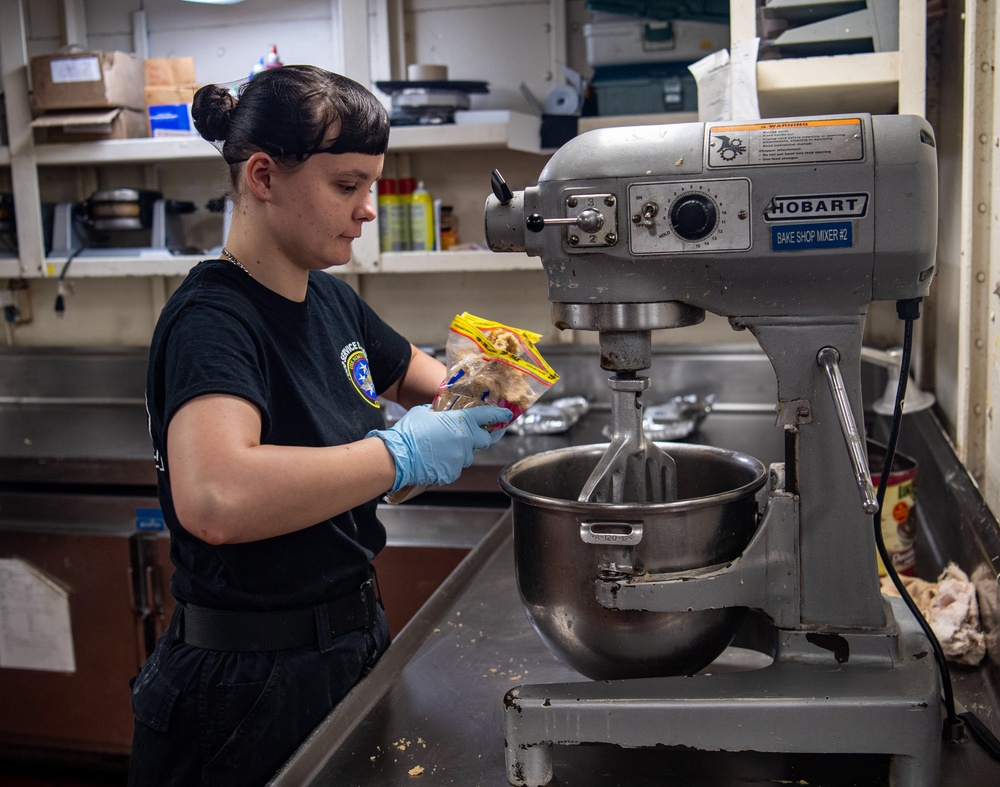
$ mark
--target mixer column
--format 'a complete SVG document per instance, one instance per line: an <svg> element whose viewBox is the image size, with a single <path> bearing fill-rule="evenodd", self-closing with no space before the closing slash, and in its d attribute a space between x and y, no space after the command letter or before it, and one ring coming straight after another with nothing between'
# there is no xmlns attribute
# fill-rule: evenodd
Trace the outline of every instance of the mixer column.
<svg viewBox="0 0 1000 787"><path fill-rule="evenodd" d="M602 369L618 373L625 372L633 373L638 370L647 369L651 366L651 331L601 331L599 335L600 345L600 364Z"/></svg>

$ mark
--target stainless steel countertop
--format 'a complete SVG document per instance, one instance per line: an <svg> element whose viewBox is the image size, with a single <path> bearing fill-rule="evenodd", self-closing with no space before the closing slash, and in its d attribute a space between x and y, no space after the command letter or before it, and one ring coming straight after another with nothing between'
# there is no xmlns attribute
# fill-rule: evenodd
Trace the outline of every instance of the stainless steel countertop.
<svg viewBox="0 0 1000 787"><path fill-rule="evenodd" d="M274 786L337 785L506 785L502 720L504 693L517 685L585 680L550 653L527 621L516 587L509 512L503 515L484 539L399 636L372 674L338 707L273 780ZM705 787L740 784L781 783L860 787L886 784L884 756L818 756L623 749L606 746L554 747L554 786L641 787L664 784ZM899 449L916 458L920 467L918 509L918 574L931 579L952 559L971 574L977 568L996 578L1000 564L1000 531L932 413L925 412L906 417ZM771 413L712 414L692 440L747 452L766 462L781 461L784 441ZM983 723L1000 736L1000 669L988 660L977 668L951 666L951 679L959 705L975 712ZM972 740L944 746L941 784L946 787L1000 783L1000 767ZM537 437L500 441L496 459L505 464L519 457L561 446L563 438ZM576 444L598 442L603 418L590 417L565 439ZM874 437L883 439L887 421L877 417L868 427ZM739 651L732 649L721 658L739 660ZM422 767L418 782L409 771Z"/></svg>
<svg viewBox="0 0 1000 787"><path fill-rule="evenodd" d="M598 408L568 434L548 437L509 437L476 457L476 462L444 493L428 493L403 506L381 508L390 534L422 540L442 538L436 519L456 525L446 536L477 547L401 633L375 669L309 739L274 780L275 785L505 785L502 714L503 695L515 685L583 679L551 655L530 627L517 594L508 521L498 509L451 510L442 519L426 504L448 500L478 506L485 492L498 492L496 473L513 460L545 450L605 441L600 432L610 413ZM132 521L113 517L142 503L156 484L142 398L145 360L143 352L14 351L0 352L0 491L18 498L0 502L7 526L28 526L36 518L66 520L61 501L48 499L55 490L89 498L73 526L129 528ZM554 752L557 785L707 785L785 781L824 785L884 783L875 761L853 757L839 762L835 776L827 775L828 759L626 750L605 746L576 746ZM996 523L930 412L906 417L900 449L919 460L918 573L931 579L949 559L969 572L978 567L994 578L1000 571L1000 535ZM672 349L654 363L653 391L662 398L694 390L719 392L721 404L690 440L748 453L767 463L783 460L783 436L767 403L774 403L774 376L761 354L695 352ZM1000 733L998 669L992 665L951 671L957 698ZM943 785L1000 784L1000 768L973 744L945 747ZM608 401L606 386L590 355L555 347L550 359L563 375L563 394L582 393L596 402ZM877 417L868 432L884 440ZM418 765L425 769L417 782L408 771ZM433 532L415 533L414 522L426 524ZM884 379L869 387L880 394Z"/></svg>
<svg viewBox="0 0 1000 787"><path fill-rule="evenodd" d="M329 716L271 783L275 787L393 785L470 785L501 787L506 784L503 731L503 697L516 685L586 680L552 655L530 627L519 598L514 577L510 514L506 512L476 549L405 628L372 673ZM886 784L884 757L829 757L631 749L588 745L553 748L554 787L645 787L653 785L720 787L741 784L780 783L860 787ZM944 747L942 785L960 787L1000 783L1000 767L972 742ZM958 699L973 708L996 702L991 687L987 696L982 677L967 669L955 686ZM731 648L721 660L740 660L739 652ZM420 767L419 779L410 771Z"/></svg>

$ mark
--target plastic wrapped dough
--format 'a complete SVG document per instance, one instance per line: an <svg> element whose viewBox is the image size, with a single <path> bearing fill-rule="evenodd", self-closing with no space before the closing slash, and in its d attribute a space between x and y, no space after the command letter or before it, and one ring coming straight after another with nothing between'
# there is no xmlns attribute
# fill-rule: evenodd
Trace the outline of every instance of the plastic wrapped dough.
<svg viewBox="0 0 1000 787"><path fill-rule="evenodd" d="M432 404L432 409L438 411L461 409L488 404L505 407L513 413L512 422L524 412L559 379L534 345L542 337L538 334L474 316L466 312L455 317L451 324L446 347L447 374ZM423 491L424 487L408 486L387 495L384 500L393 504L405 502ZM509 422L490 426L491 430L507 427Z"/></svg>

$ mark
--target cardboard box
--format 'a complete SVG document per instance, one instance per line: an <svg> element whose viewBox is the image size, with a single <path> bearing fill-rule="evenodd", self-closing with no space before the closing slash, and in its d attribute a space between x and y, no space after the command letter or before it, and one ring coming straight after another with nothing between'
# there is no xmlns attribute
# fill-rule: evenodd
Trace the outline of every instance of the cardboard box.
<svg viewBox="0 0 1000 787"><path fill-rule="evenodd" d="M144 90L150 137L178 136L196 135L191 117L191 106L196 91L194 58L190 57L175 58L152 58L145 61L146 86Z"/></svg>
<svg viewBox="0 0 1000 787"><path fill-rule="evenodd" d="M194 86L170 85L156 85L152 86L147 85L144 92L147 106L178 104L192 104L196 90Z"/></svg>
<svg viewBox="0 0 1000 787"><path fill-rule="evenodd" d="M33 95L32 100L35 111L113 108L123 107L138 110L145 109L144 83L145 75L143 61L130 53L93 51L78 53L35 56L30 61Z"/></svg>
<svg viewBox="0 0 1000 787"><path fill-rule="evenodd" d="M179 104L164 104L149 106L148 112L150 135L155 138L162 137L185 136L197 135L191 115L191 104L181 103Z"/></svg>
<svg viewBox="0 0 1000 787"><path fill-rule="evenodd" d="M148 136L146 114L142 111L118 107L103 111L96 111L53 113L40 116L32 121L36 141L40 143L71 143L114 139L143 138Z"/></svg>
<svg viewBox="0 0 1000 787"><path fill-rule="evenodd" d="M146 86L192 86L196 84L194 57L180 57L178 58L150 58L145 60L145 80Z"/></svg>

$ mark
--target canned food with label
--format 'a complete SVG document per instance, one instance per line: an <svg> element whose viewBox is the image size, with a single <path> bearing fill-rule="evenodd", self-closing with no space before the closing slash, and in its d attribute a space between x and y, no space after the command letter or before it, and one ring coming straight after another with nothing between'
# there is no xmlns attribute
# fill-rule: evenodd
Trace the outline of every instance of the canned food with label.
<svg viewBox="0 0 1000 787"><path fill-rule="evenodd" d="M881 530L886 549L898 574L913 575L916 561L914 545L916 530L915 504L916 500L916 482L918 466L915 460L896 451L888 478L881 514ZM869 439L867 443L870 470L873 484L877 488L881 481L884 465L886 446ZM880 556L878 562L879 575L884 576L886 571Z"/></svg>

